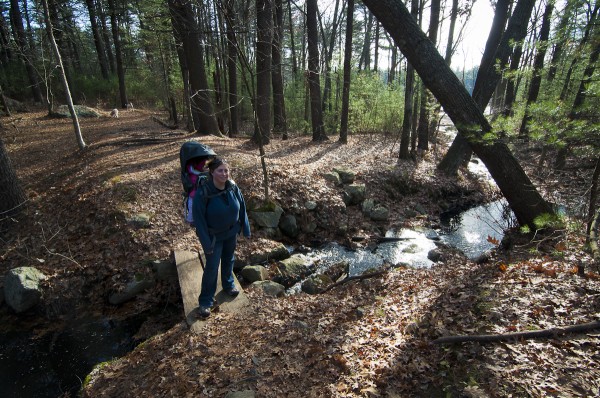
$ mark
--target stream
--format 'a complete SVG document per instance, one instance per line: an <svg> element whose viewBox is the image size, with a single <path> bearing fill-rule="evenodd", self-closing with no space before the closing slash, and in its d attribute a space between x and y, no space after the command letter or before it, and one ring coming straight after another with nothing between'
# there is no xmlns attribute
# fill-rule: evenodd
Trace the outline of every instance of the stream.
<svg viewBox="0 0 600 398"><path fill-rule="evenodd" d="M78 319L66 324L62 331L49 333L39 336L28 330L0 333L0 389L2 396L15 397L53 398L67 394L75 397L85 378L96 364L123 356L132 350L138 342L133 339L147 315L141 314L126 320L118 321L102 318ZM384 263L397 265L402 264L414 267L430 267L434 264L429 258L429 253L437 247L436 242L440 241L461 250L468 258L474 259L495 246L494 242L501 242L504 230L514 222L512 212L508 210L505 201L501 200L461 212L445 212L441 218L441 228L437 230L428 229L412 230L407 229L391 230L386 233L386 241L368 249L350 250L334 242L303 255L316 266L316 272L320 273L333 264L344 261L349 264L348 274L352 276L361 274L368 270L380 268ZM301 292L301 282L287 290L288 295Z"/></svg>

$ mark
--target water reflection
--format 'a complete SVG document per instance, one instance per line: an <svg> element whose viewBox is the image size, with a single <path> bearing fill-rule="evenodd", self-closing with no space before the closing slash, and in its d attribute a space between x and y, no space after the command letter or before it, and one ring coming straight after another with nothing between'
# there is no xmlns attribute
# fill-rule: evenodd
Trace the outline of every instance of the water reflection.
<svg viewBox="0 0 600 398"><path fill-rule="evenodd" d="M440 232L442 241L462 251L469 259L475 259L485 252L495 247L502 240L505 230L516 224L516 220L505 199L502 199L497 201L470 209L460 213L447 212L441 215L440 220L442 228Z"/></svg>

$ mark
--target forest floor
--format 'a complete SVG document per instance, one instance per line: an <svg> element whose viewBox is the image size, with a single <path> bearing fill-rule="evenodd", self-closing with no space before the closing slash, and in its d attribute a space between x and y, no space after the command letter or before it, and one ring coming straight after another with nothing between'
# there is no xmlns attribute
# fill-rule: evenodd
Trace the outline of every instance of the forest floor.
<svg viewBox="0 0 600 398"><path fill-rule="evenodd" d="M16 315L5 304L0 307L3 328L27 325L40 333L59 326L66 318L90 312L110 317L122 317L167 304L179 309L149 319L137 335L142 343L134 351L97 369L85 389L85 397L157 396L222 397L232 391L253 390L257 397L415 397L600 396L600 329L567 334L556 329L549 338L520 338L491 342L433 343L440 336L501 334L559 328L600 321L600 281L597 268L584 248L584 226L571 219L568 228L549 235L523 235L516 232L486 260L476 263L446 247L441 261L430 268L398 267L376 277L346 283L320 295L299 294L276 299L247 288L252 310L241 314L213 313L201 336L188 332L178 287L164 282L118 308L107 303L107 295L122 288L136 274L149 272L148 261L170 258L174 249L198 250L199 245L193 231L182 222L178 155L180 144L189 139L199 139L230 161L235 179L249 203L263 197L259 150L246 138L200 137L159 124L152 118L165 116L137 109L114 118L79 119L88 150L79 152L70 119L48 119L43 111L3 116L0 134L26 192L27 204L21 216L3 221L0 272L23 265L36 266L50 277L44 284L43 304L26 314ZM499 196L495 187L464 170L453 180L436 173L435 166L449 143L440 135L438 144L419 161L397 162L398 141L394 135L363 134L350 136L348 145L340 145L335 137L324 143L311 143L310 137L293 135L287 142L276 136L266 150L270 195L286 209L312 200L330 209L331 227L284 243L296 246L331 241L359 247L382 235L390 228L423 226L437 229L442 209L483 203ZM560 174L547 167L535 167L539 152L525 151L519 155L524 167L547 199L564 204L584 203L589 192L593 160L580 155ZM364 217L357 207L343 207L340 190L322 177L336 166L357 171L357 180L366 184L368 196L392 210L389 222L374 222ZM238 257L243 260L270 244L268 239L255 229L251 238L239 240ZM129 216L143 212L151 215L149 228L138 229L126 220ZM406 211L419 207L425 214ZM585 265L585 275L577 274Z"/></svg>

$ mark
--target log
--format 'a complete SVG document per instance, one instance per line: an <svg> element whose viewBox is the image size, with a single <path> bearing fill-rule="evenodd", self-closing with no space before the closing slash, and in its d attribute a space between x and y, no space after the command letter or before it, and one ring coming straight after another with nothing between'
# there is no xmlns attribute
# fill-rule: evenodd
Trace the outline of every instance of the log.
<svg viewBox="0 0 600 398"><path fill-rule="evenodd" d="M520 332L514 332L502 334L486 335L468 335L448 336L439 338L433 341L434 344L453 344L467 342L484 342L482 343L505 341L521 339L548 338L556 338L562 335L580 333L596 329L600 329L600 320L592 322L564 327L559 327L534 331Z"/></svg>

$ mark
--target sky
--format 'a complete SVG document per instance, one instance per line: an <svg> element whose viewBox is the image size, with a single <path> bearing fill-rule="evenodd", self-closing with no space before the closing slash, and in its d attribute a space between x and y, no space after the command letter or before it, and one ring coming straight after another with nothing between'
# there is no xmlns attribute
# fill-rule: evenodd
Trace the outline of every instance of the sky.
<svg viewBox="0 0 600 398"><path fill-rule="evenodd" d="M467 69L479 65L489 33L493 17L493 10L490 4L489 0L476 0L472 10L472 14L467 24L463 41L453 58L452 66L462 68L463 66Z"/></svg>

